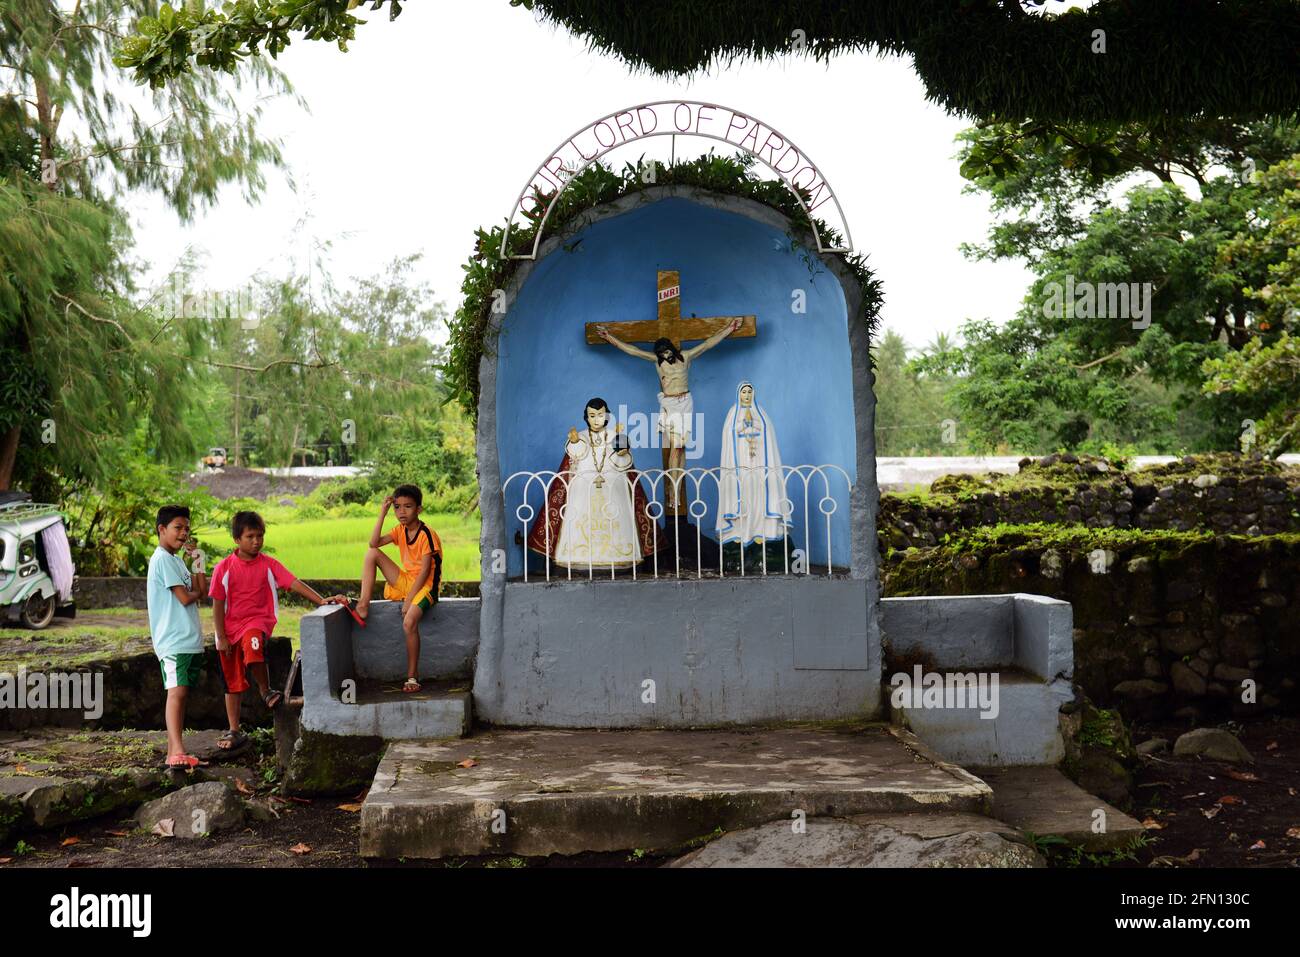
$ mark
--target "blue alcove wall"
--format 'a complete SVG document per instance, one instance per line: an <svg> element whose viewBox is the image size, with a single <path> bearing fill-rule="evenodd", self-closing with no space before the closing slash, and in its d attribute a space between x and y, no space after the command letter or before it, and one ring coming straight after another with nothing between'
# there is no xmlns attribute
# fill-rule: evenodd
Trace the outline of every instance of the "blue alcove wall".
<svg viewBox="0 0 1300 957"><path fill-rule="evenodd" d="M838 465L856 482L853 394L845 296L837 279L813 257L793 248L785 232L742 214L671 196L590 225L538 262L507 311L497 345L497 439L502 485L514 472L556 470L563 456L568 429L582 427L586 400L603 396L617 416L620 404L648 419L657 409L658 381L651 363L585 341L585 323L655 319L658 269L680 271L682 316L757 315L758 337L726 340L692 364L690 383L695 411L703 414L703 431L689 466L717 467L722 426L742 378L754 382L757 399L774 422L784 465ZM812 524L806 522L800 481L788 485L795 508L793 537L801 548L807 528L814 571L827 560L826 518L818 511L816 481L809 495ZM832 562L837 566L849 565L849 496L842 478L834 474L830 491L837 503L830 533ZM522 573L522 550L513 544L523 484L516 478L506 490L505 513L510 576ZM633 448L637 468L661 468L659 448ZM703 495L709 510L702 523L705 533L714 537L716 492ZM806 313L792 311L794 289L806 291ZM540 510L542 491L535 482L528 503Z"/></svg>

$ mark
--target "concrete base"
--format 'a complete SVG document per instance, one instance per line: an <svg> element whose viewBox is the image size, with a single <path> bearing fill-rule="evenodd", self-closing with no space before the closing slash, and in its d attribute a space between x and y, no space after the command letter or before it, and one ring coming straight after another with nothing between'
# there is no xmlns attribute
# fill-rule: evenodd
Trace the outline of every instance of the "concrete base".
<svg viewBox="0 0 1300 957"><path fill-rule="evenodd" d="M474 684L476 714L495 725L582 728L689 728L797 720L868 719L879 717L880 653L865 580L843 577L771 576L753 578L516 582L505 583L502 604L485 604L483 634L500 636L480 645ZM490 612L499 606L503 620L489 623Z"/></svg>
<svg viewBox="0 0 1300 957"><path fill-rule="evenodd" d="M495 731L452 742L401 742L388 748L362 810L360 851L363 856L432 858L494 854L533 856L633 849L673 849L715 833L769 822L870 813L941 812L989 813L992 792L981 780L941 760L905 731L869 724L855 731L799 728L743 731Z"/></svg>
<svg viewBox="0 0 1300 957"><path fill-rule="evenodd" d="M374 602L365 628L356 627L344 608L327 605L303 617L300 625L303 693L302 729L330 735L375 737L390 740L460 736L468 731L472 715L467 659L474 653L471 638L477 635L478 602L472 598L439 602L421 623L420 671L425 690L414 695L402 694L400 685L406 674L404 640L400 622L400 602Z"/></svg>
<svg viewBox="0 0 1300 957"><path fill-rule="evenodd" d="M893 720L911 729L948 761L981 765L1056 765L1065 755L1059 728L1059 707L1073 699L1072 608L1067 602L1030 594L1003 595L890 598L881 602L882 631L888 646L885 695ZM970 698L917 694L934 678L957 691L964 680L984 683L988 717L982 717L980 708L953 705L970 703ZM999 680L993 695L992 678Z"/></svg>
<svg viewBox="0 0 1300 957"><path fill-rule="evenodd" d="M1022 767L978 769L978 775L994 790L994 813L997 818L1018 829L1040 836L1055 836L1093 852L1113 850L1146 831L1140 822L1099 798L1086 792L1055 768Z"/></svg>
<svg viewBox="0 0 1300 957"><path fill-rule="evenodd" d="M963 765L1056 765L1064 756L1064 746L1059 729L1059 708L1074 697L1069 682L1045 683L1038 677L1003 671L999 675L996 717L984 718L977 708L891 708L891 719L914 733L946 760Z"/></svg>

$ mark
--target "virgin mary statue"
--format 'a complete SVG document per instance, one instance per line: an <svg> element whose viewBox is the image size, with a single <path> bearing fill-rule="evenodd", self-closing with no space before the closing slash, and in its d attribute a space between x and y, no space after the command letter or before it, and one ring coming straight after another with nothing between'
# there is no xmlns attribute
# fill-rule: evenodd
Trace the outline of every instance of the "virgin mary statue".
<svg viewBox="0 0 1300 957"><path fill-rule="evenodd" d="M634 565L653 552L653 521L646 513L646 499L633 466L632 456L618 430L609 428L609 408L604 399L594 397L585 404L585 430L571 429L557 474L548 487L545 508L531 527L527 541L529 549L548 556L556 564L567 569L626 568Z"/></svg>
<svg viewBox="0 0 1300 957"><path fill-rule="evenodd" d="M739 542L743 546L755 541L784 538L792 509L785 492L784 477L775 429L769 416L755 400L754 388L747 380L738 384L736 401L727 414L722 433L719 502L716 530L722 543Z"/></svg>

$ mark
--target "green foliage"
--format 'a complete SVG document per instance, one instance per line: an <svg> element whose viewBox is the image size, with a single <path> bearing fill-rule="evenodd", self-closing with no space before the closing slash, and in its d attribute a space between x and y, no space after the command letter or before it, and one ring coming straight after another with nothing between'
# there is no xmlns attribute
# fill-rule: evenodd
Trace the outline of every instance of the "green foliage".
<svg viewBox="0 0 1300 957"><path fill-rule="evenodd" d="M1255 335L1238 351L1207 359L1201 370L1207 376L1202 390L1209 395L1230 395L1242 401L1247 410L1263 414L1243 434L1243 446L1254 446L1271 456L1300 448L1300 311L1300 176L1300 155L1264 170L1255 185L1259 195L1256 221L1220 247L1225 270L1250 279L1242 294L1254 305Z"/></svg>
<svg viewBox="0 0 1300 957"><path fill-rule="evenodd" d="M454 407L448 407L447 414L438 422L416 421L405 431L389 436L375 452L373 469L368 477L370 486L375 493L389 494L398 484L413 483L420 487L427 497L433 491L472 486L475 480L474 435L465 415Z"/></svg>
<svg viewBox="0 0 1300 957"><path fill-rule="evenodd" d="M250 201L261 192L263 168L282 164L278 146L259 135L260 106L245 110L235 94L247 78L256 82L264 94L291 90L267 62L250 63L225 81L214 75L187 77L150 98L124 92L107 56L121 14L151 12L153 0L81 0L72 7L49 0L10 0L0 5L0 236L0 360L5 382L0 410L0 440L23 448L18 478L26 480L53 469L67 475L99 472L101 446L133 431L136 421L147 421L152 452L161 459L174 462L192 453L192 437L186 426L191 402L189 360L202 357L202 330L166 321L150 306L133 305L135 268L127 260L131 239L125 197L136 191L158 193L183 221L214 201L223 185L239 184ZM0 455L0 488L8 488L14 476Z"/></svg>
<svg viewBox="0 0 1300 957"><path fill-rule="evenodd" d="M356 26L365 22L348 12L359 5L358 0L244 0L225 4L223 10L207 9L202 3L190 2L177 9L164 2L155 17L141 17L135 24L136 33L122 41L112 61L119 67L134 70L137 81L157 89L193 72L194 65L232 73L249 57L256 58L263 49L274 58L289 45L292 34L301 32L305 38L336 43L343 52L354 35ZM389 4L389 19L397 18L402 9L398 0L373 0L372 11Z"/></svg>
<svg viewBox="0 0 1300 957"><path fill-rule="evenodd" d="M910 56L931 100L952 111L980 117L1019 116L1105 121L1117 119L1157 121L1170 116L1257 115L1290 112L1300 100L1300 73L1294 51L1300 47L1300 27L1292 0L1227 0L1190 4L1182 0L1098 0L1086 9L1046 10L1043 0L878 0L868 3L810 5L803 0L714 0L705 16L685 0L638 4L631 14L626 0L509 0L584 39L593 51L617 56L633 68L676 77L745 59L772 59L805 52L820 61L865 51ZM361 21L348 12L358 0L241 0L217 12L192 2L177 12L164 4L157 17L138 20L135 34L121 42L114 63L134 71L138 80L158 87L190 74L195 65L229 72L264 48L275 58L294 34L347 46ZM372 11L387 5L390 20L402 11L398 0L373 0ZM1104 53L1097 50L1097 30L1105 33Z"/></svg>
<svg viewBox="0 0 1300 957"><path fill-rule="evenodd" d="M1026 258L1037 275L1018 315L1004 325L970 319L962 329L963 346L919 361L921 369L957 375L951 396L972 448L1036 453L1062 447L1084 451L1119 448L1158 454L1236 447L1242 419L1261 417L1268 406L1257 390L1204 388L1208 369L1261 334L1276 335L1266 318L1264 297L1254 291L1285 272L1289 234L1283 226L1276 237L1261 236L1260 224L1279 220L1284 175L1267 172L1252 183L1249 170L1287 169L1300 144L1300 126L1293 122L1244 124L1226 119L1091 127L1037 123L991 124L963 133L962 171L1005 219L992 228L987 246L966 248L974 258ZM1122 315L1089 315L1084 293L1136 288L1143 291L1145 309ZM1112 194L1135 173L1156 181L1130 187L1117 204ZM1175 175L1196 181L1194 196L1173 180Z"/></svg>
<svg viewBox="0 0 1300 957"><path fill-rule="evenodd" d="M202 396L209 413L204 434L209 444L223 446L238 465L345 464L353 457L371 458L384 441L439 416L444 393L437 374L443 351L431 341L446 317L427 284L414 278L420 256L397 257L378 275L358 279L355 289L339 293L330 281L328 268L313 268L313 275L326 277L320 302L310 294L306 275L261 280L255 287L253 321L237 315L201 323L210 339L210 369L203 381L215 387Z"/></svg>
<svg viewBox="0 0 1300 957"><path fill-rule="evenodd" d="M57 473L47 478L54 483L52 499L64 503L77 573L84 576L143 575L158 541L154 524L158 508L167 503L190 507L192 528L197 528L217 513L218 503L203 489L190 488L173 469L157 462L145 448L142 431L131 442L119 440L102 446L97 453L103 463L103 474L94 480L69 478ZM215 541L199 540L197 545L210 555L228 550L226 534Z"/></svg>
<svg viewBox="0 0 1300 957"><path fill-rule="evenodd" d="M956 455L965 452L963 437L956 428L956 409L948 398L954 379L941 370L934 372L925 371L909 361L908 345L898 333L888 328L873 352L875 373L874 391L877 399L875 424L877 456L931 455ZM936 342L927 348L926 354L942 353L952 348L951 342L942 333Z"/></svg>
<svg viewBox="0 0 1300 957"><path fill-rule="evenodd" d="M644 182L640 164L628 162L619 173L598 161L569 180L546 221L549 235L559 236L586 211L624 196L667 185L687 185L729 195L739 195L764 204L785 215L792 224L788 233L793 249L812 257L804 236L814 228L795 194L779 181L763 180L752 173L752 157L733 158L710 154L658 167L654 184ZM477 415L479 361L492 345L498 329L492 310L521 262L498 255L505 237L504 227L477 230L474 252L465 268L461 304L450 322L450 348L444 371L447 388L472 417ZM861 255L845 256L844 263L855 274L863 290L860 315L849 318L865 323L869 334L874 332L883 297L880 286ZM536 223L510 231L511 251L529 248L538 228ZM817 220L816 231L833 245L842 241L836 231ZM550 201L552 193L536 195L538 216ZM801 190L805 203L810 197Z"/></svg>

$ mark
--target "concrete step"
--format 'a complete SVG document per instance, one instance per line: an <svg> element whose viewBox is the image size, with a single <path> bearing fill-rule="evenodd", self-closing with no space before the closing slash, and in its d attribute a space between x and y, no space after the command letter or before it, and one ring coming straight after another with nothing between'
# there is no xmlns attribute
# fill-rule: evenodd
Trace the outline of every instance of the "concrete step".
<svg viewBox="0 0 1300 957"><path fill-rule="evenodd" d="M993 699L997 709L986 711L993 717L983 717L979 708L969 701L970 707L891 707L891 720L911 730L945 760L963 765L997 766L1056 765L1065 755L1059 728L1059 708L1073 696L1069 683L1062 681L1048 683L1033 675L1004 668L998 670L998 689ZM885 687L885 701L890 701L891 688ZM975 672L980 669L962 669Z"/></svg>
<svg viewBox="0 0 1300 957"><path fill-rule="evenodd" d="M394 743L387 749L361 812L360 853L373 858L432 858L494 854L536 856L636 849L670 850L710 835L773 821L874 813L989 813L992 792L979 778L941 760L907 731L873 723L852 728L800 727L714 731L617 730L492 730L462 740Z"/></svg>
<svg viewBox="0 0 1300 957"><path fill-rule="evenodd" d="M362 678L357 684L355 702L342 705L353 718L348 734L375 735L391 740L410 738L418 739L459 737L467 733L472 723L472 696L465 680L453 679L424 679L420 692L408 693L402 691L403 680L382 681Z"/></svg>
<svg viewBox="0 0 1300 957"><path fill-rule="evenodd" d="M1040 836L1055 836L1093 852L1113 850L1146 831L1141 823L1103 800L1085 791L1054 767L998 767L973 770L994 792L993 816L1020 830Z"/></svg>

